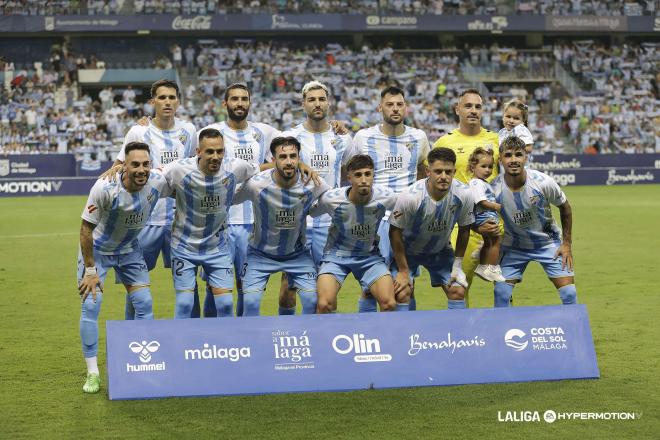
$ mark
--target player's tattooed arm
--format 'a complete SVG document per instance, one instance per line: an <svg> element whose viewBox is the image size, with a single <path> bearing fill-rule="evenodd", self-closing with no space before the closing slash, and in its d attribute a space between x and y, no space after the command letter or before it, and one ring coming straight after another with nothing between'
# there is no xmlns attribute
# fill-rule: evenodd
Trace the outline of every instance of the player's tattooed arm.
<svg viewBox="0 0 660 440"><path fill-rule="evenodd" d="M567 199L563 204L559 206L560 219L562 227L562 242L555 255L555 258L562 256L562 269L567 268L571 271L573 269L572 242L572 209L570 204Z"/></svg>
<svg viewBox="0 0 660 440"><path fill-rule="evenodd" d="M83 303L91 292L95 303L97 294L96 291L97 287L102 292L102 287L100 279L96 272L93 251L93 240L92 233L96 225L85 220L82 220L80 232L80 244L84 265L86 269L84 273L81 281L78 287ZM87 268L94 269L88 274Z"/></svg>

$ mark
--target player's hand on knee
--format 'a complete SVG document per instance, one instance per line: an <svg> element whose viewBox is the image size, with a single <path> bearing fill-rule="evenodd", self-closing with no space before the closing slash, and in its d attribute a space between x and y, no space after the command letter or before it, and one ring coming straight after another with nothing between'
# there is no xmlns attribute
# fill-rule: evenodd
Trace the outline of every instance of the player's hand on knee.
<svg viewBox="0 0 660 440"><path fill-rule="evenodd" d="M93 299L93 301L96 302L97 293L97 289L102 292L102 285L100 279L97 275L85 275L81 281L79 286L78 286L81 297L81 301L84 302L91 292Z"/></svg>
<svg viewBox="0 0 660 440"><path fill-rule="evenodd" d="M395 295L398 295L407 290L411 290L409 275L409 273L405 271L399 271L393 281Z"/></svg>
<svg viewBox="0 0 660 440"><path fill-rule="evenodd" d="M571 246L569 243L562 243L559 247L555 253L554 260L560 256L562 257L562 270L567 269L572 272L573 268L573 260Z"/></svg>

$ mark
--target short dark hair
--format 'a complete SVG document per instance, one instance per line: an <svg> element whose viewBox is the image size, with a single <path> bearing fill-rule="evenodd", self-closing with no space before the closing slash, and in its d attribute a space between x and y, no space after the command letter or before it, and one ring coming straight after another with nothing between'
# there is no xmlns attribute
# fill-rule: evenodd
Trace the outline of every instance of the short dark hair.
<svg viewBox="0 0 660 440"><path fill-rule="evenodd" d="M458 100L459 100L464 96L468 94L474 94L478 95L483 101L483 97L479 91L480 90L478 90L474 88L469 88L460 92L458 96Z"/></svg>
<svg viewBox="0 0 660 440"><path fill-rule="evenodd" d="M232 90L237 89L245 90L248 94L248 99L252 100L251 99L251 94L249 89L248 86L242 83L233 83L226 88L224 92L224 101L227 101L229 96L229 92Z"/></svg>
<svg viewBox="0 0 660 440"><path fill-rule="evenodd" d="M369 168L374 169L375 167L373 159L369 155L365 154L359 154L352 156L349 160L346 165L346 171L348 172L364 168Z"/></svg>
<svg viewBox="0 0 660 440"><path fill-rule="evenodd" d="M515 151L520 150L526 151L526 147L525 142L521 139L515 136L509 136L500 143L499 148L500 156L504 151L511 150Z"/></svg>
<svg viewBox="0 0 660 440"><path fill-rule="evenodd" d="M381 91L381 100L387 95L400 95L405 98L405 93L403 89L397 86L392 85L387 87Z"/></svg>
<svg viewBox="0 0 660 440"><path fill-rule="evenodd" d="M439 161L449 162L455 165L456 163L456 154L452 149L444 147L440 147L434 149L430 151L427 157L427 161L429 165L436 161L441 160Z"/></svg>
<svg viewBox="0 0 660 440"><path fill-rule="evenodd" d="M127 144L124 149L125 156L129 156L127 155L132 151L139 150L143 150L150 154L150 149L147 143L134 141Z"/></svg>
<svg viewBox="0 0 660 440"><path fill-rule="evenodd" d="M180 97L180 93L178 85L175 81L165 79L161 79L153 83L151 87L150 92L151 98L155 98L158 88L162 87L166 87L175 89L177 97L178 98Z"/></svg>
<svg viewBox="0 0 660 440"><path fill-rule="evenodd" d="M294 145L300 154L301 146L300 142L296 138L291 136L285 137L278 136L272 139L270 146L270 151L274 158L275 154L276 148L285 145Z"/></svg>
<svg viewBox="0 0 660 440"><path fill-rule="evenodd" d="M200 132L198 137L198 141L201 142L202 139L207 138L218 138L223 139L223 135L222 134L219 130L212 128L208 128L204 129Z"/></svg>

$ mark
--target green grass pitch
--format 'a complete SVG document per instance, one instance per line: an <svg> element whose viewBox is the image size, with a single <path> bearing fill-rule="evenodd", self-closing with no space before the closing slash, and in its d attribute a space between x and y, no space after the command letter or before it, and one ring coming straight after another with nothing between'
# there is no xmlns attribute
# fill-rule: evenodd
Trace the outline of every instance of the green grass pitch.
<svg viewBox="0 0 660 440"><path fill-rule="evenodd" d="M587 304L602 379L592 380L436 387L368 391L134 401L108 401L105 373L105 320L122 318L124 299L120 289L108 282L101 316L99 361L103 378L102 393L85 396L81 390L85 369L78 336L79 298L74 287L80 217L85 197L19 198L0 200L0 438L208 438L389 438L558 439L575 438L660 439L660 232L660 185L635 186L566 188L574 213L574 251L579 302ZM634 412L643 414L639 420L617 421L587 420L516 423L498 422L498 411L544 411L548 409L571 412ZM558 296L538 265L532 265L514 292L516 305L559 304ZM170 318L173 313L173 296L169 273L160 268L151 275L156 318ZM419 308L446 308L446 298L426 286L429 278L423 278L417 290ZM492 287L477 280L470 295L473 307L492 306ZM353 280L340 293L340 311L354 311L358 297ZM264 299L264 313L275 314L278 276Z"/></svg>

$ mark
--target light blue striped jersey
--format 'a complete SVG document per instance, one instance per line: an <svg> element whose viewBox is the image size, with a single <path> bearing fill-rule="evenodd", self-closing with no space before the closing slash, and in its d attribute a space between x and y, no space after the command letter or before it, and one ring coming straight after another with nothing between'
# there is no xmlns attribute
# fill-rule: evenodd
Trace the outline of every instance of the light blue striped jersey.
<svg viewBox="0 0 660 440"><path fill-rule="evenodd" d="M500 214L504 221L505 234L502 245L520 249L537 249L552 245L558 245L561 241L561 229L555 224L550 205L560 206L568 199L553 178L537 170L526 169L526 183L519 191L513 191L505 184L504 175L498 176L491 184L497 202L503 206Z"/></svg>
<svg viewBox="0 0 660 440"><path fill-rule="evenodd" d="M387 136L381 132L380 124L358 131L355 136L354 141L356 153L367 154L373 159L375 166L375 176L374 183L386 186L396 193L400 193L417 180L417 166L423 163L429 152L429 144L426 134L421 130L406 126L404 133L399 136Z"/></svg>
<svg viewBox="0 0 660 440"><path fill-rule="evenodd" d="M316 187L311 180L307 185L303 184L299 172L297 178L297 182L290 188L282 188L275 182L273 174L278 170L270 169L260 173L246 182L236 196L234 203L240 203L246 200L252 200L255 221L253 232L250 238L249 245L254 249L270 257L279 258L292 256L303 251L306 243L306 224L305 219L309 212L312 205L329 187L321 178L322 184Z"/></svg>
<svg viewBox="0 0 660 440"><path fill-rule="evenodd" d="M332 217L332 222L329 230L328 237L324 251L324 255L329 255L347 257L357 257L378 254L378 246L379 238L377 234L380 222L387 210L393 210L397 196L392 190L380 185L373 185L371 200L363 205L354 204L348 197L350 186L340 188L329 191L322 195L318 203L312 209L310 214L314 216L326 213Z"/></svg>
<svg viewBox="0 0 660 440"><path fill-rule="evenodd" d="M201 129L212 128L219 130L223 136L225 151L225 158L235 158L242 159L250 163L254 163L258 166L271 160L270 146L272 139L280 135L280 131L265 123L249 122L245 130L235 130L229 127L225 121L216 123L211 124ZM228 224L252 224L254 221L251 203L249 201L241 205L231 206L228 219Z"/></svg>
<svg viewBox="0 0 660 440"><path fill-rule="evenodd" d="M436 201L428 194L428 178L416 182L400 195L389 220L390 224L402 230L406 254L414 256L428 256L439 252L451 246L450 237L454 225L465 226L472 224L475 220L473 210L474 203L469 186L454 179L446 195L440 201Z"/></svg>
<svg viewBox="0 0 660 440"><path fill-rule="evenodd" d="M147 126L135 125L131 127L125 137L124 142L116 158L120 162L125 162L125 146L131 142L143 142L150 146L150 158L154 169L160 168L176 160L196 155L197 139L194 124L175 118L175 123L173 128L169 130L162 130L156 127L152 122ZM174 199L167 198L159 201L147 224L152 225L171 225L174 215Z"/></svg>
<svg viewBox="0 0 660 440"><path fill-rule="evenodd" d="M489 210L481 207L477 204L482 201L496 202L495 196L492 188L489 183L481 179L475 177L470 180L469 184L472 194L475 206L474 209L474 213L477 214L482 212L489 211Z"/></svg>
<svg viewBox="0 0 660 440"><path fill-rule="evenodd" d="M128 192L122 183L121 174L118 174L115 183L100 179L96 181L90 192L86 206L81 215L82 219L96 225L93 231L94 250L103 255L117 255L129 253L139 249L138 234L147 223L149 217L161 197L167 197L171 191L164 177L158 172L152 170L145 186L139 192Z"/></svg>
<svg viewBox="0 0 660 440"><path fill-rule="evenodd" d="M199 170L197 156L176 162L165 167L163 173L170 186L176 193L176 214L172 229L171 248L193 255L215 254L226 241L225 229L228 211L233 201L236 188L258 172L258 166L240 159L224 159L219 170L215 175L207 176Z"/></svg>
<svg viewBox="0 0 660 440"><path fill-rule="evenodd" d="M330 129L322 133L313 133L307 130L302 123L292 129L282 133L282 136L293 136L301 143L301 150L300 157L302 161L320 175L331 188L338 188L341 182L341 168L354 155L352 139L350 135L337 135ZM330 226L331 221L330 215L323 215L307 221L308 227Z"/></svg>

